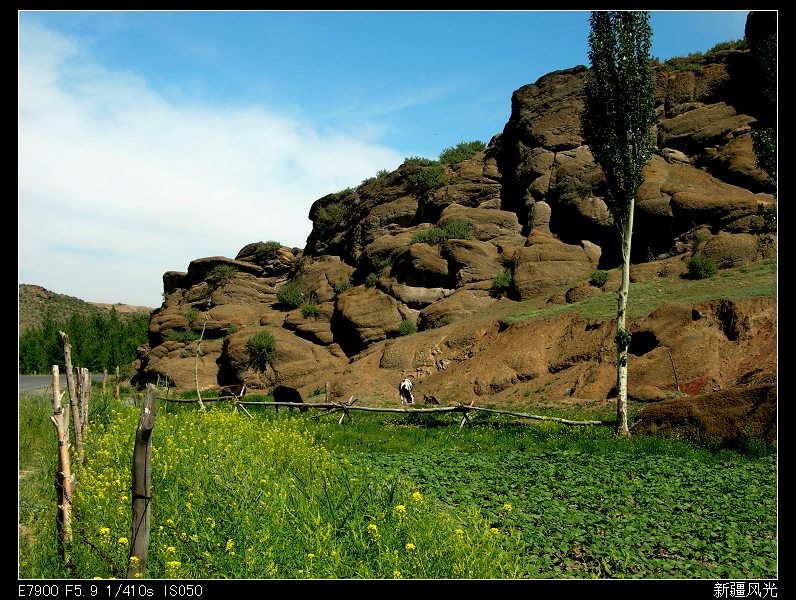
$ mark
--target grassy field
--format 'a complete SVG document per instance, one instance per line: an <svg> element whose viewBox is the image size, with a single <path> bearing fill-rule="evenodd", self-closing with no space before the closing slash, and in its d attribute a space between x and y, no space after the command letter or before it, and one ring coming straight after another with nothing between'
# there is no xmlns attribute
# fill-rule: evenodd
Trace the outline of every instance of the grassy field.
<svg viewBox="0 0 796 600"><path fill-rule="evenodd" d="M146 575L153 578L319 579L330 578L404 579L579 578L777 578L777 457L774 448L754 447L744 453L700 449L683 440L642 437L618 439L610 427L531 422L481 412L462 430L450 415L394 415L355 413L353 420L338 424L339 415L290 412L255 406L252 419L221 402L202 413L193 405L161 404L153 435L152 528ZM55 528L55 435L47 396L30 396L20 402L19 577L24 578L123 578L127 570L131 532L130 464L139 409L119 405L112 399L96 399L85 446L87 463L75 468L78 485L74 503L75 529L69 564L61 560Z"/></svg>
<svg viewBox="0 0 796 600"><path fill-rule="evenodd" d="M756 262L746 266L719 270L712 278L696 280L676 276L665 278L656 278L631 284L629 292L628 313L631 318L644 317L665 303L689 304L718 299L737 300L752 297L775 297L777 290L777 260L772 258ZM504 318L507 323L511 323L568 312L577 312L584 318L607 320L616 318L616 294L604 293L598 296L576 303L551 305L537 300L522 302Z"/></svg>

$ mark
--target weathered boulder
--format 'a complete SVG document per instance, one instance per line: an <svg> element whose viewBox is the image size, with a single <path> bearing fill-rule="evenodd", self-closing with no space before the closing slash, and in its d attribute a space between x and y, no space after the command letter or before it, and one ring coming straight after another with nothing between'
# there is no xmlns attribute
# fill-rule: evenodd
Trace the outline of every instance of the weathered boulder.
<svg viewBox="0 0 796 600"><path fill-rule="evenodd" d="M725 446L742 447L750 442L777 443L777 394L776 385L765 385L712 392L697 396L682 396L658 402L641 410L637 416L633 428L633 434L666 435L688 438L698 442Z"/></svg>
<svg viewBox="0 0 796 600"><path fill-rule="evenodd" d="M399 282L411 286L437 287L448 288L454 287L449 272L448 262L441 256L439 247L430 245L426 243L415 243L408 246L396 259L389 273Z"/></svg>
<svg viewBox="0 0 796 600"><path fill-rule="evenodd" d="M528 246L518 249L514 256L513 285L518 298L525 299L551 292L571 282L585 277L597 267L583 246L566 244L549 235L535 230L528 237Z"/></svg>
<svg viewBox="0 0 796 600"><path fill-rule="evenodd" d="M335 310L331 320L331 326L334 338L349 356L362 351L370 344L382 340L395 333L399 324L406 317L402 313L396 300L378 289L361 286L357 286L337 295Z"/></svg>
<svg viewBox="0 0 796 600"><path fill-rule="evenodd" d="M219 384L244 383L250 389L268 389L279 384L287 385L298 388L314 380L318 372L343 365L346 361L345 357L332 346L320 346L297 336L285 329L272 327L255 327L237 332L227 337L223 345L223 352L218 359ZM248 340L259 331L266 331L274 337L274 349L272 358L264 369L252 364L247 347Z"/></svg>
<svg viewBox="0 0 796 600"><path fill-rule="evenodd" d="M264 276L285 276L291 274L295 266L297 260L301 254L301 250L296 248L292 249L284 246L277 246L272 242L270 245L262 242L248 244L241 249L236 256L234 260L254 263L262 268Z"/></svg>
<svg viewBox="0 0 796 600"><path fill-rule="evenodd" d="M499 238L504 244L509 237L521 238L522 227L519 222L516 213L497 209L469 208L456 204L451 204L442 212L437 226L442 227L455 220L466 220L472 227L473 237L480 241L492 241ZM521 245L521 241L516 245Z"/></svg>
<svg viewBox="0 0 796 600"><path fill-rule="evenodd" d="M430 305L421 310L418 319L418 325L420 329L435 328L466 317L493 304L495 300L485 291L465 289L459 289L449 296Z"/></svg>
<svg viewBox="0 0 796 600"><path fill-rule="evenodd" d="M324 255L316 257L305 256L298 262L296 274L291 281L300 288L308 302L321 303L332 301L336 294L334 287L342 282L350 282L355 269L350 265L342 261L339 256Z"/></svg>
<svg viewBox="0 0 796 600"><path fill-rule="evenodd" d="M473 240L462 240L450 239L441 246L440 255L448 262L450 275L455 279L456 287L483 281L490 281L504 270L504 266L496 247L490 243Z"/></svg>

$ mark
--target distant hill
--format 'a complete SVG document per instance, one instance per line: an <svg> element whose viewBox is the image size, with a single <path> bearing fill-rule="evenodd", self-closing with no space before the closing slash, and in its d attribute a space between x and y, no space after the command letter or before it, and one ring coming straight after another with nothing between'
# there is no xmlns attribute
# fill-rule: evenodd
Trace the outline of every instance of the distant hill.
<svg viewBox="0 0 796 600"><path fill-rule="evenodd" d="M114 307L121 318L131 314L148 314L154 309L150 307L136 306L117 303L117 304L92 303L84 301L75 297L53 292L40 286L27 284L20 284L18 305L20 334L30 328L40 325L48 310L50 310L57 320L67 319L73 314L88 315L107 312Z"/></svg>

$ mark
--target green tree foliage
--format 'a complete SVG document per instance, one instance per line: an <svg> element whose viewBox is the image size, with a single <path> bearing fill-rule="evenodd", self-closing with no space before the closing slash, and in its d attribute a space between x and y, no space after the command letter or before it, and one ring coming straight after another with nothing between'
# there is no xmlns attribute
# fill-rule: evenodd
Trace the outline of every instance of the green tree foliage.
<svg viewBox="0 0 796 600"><path fill-rule="evenodd" d="M752 11L747 18L745 33L746 39L757 68L759 83L758 87L763 106L752 131L753 146L759 167L765 171L774 181L772 192L776 191L777 166L776 162L777 132L777 13L773 11Z"/></svg>
<svg viewBox="0 0 796 600"><path fill-rule="evenodd" d="M141 313L121 318L114 308L110 312L91 315L74 314L62 321L56 321L51 313L46 314L40 326L25 331L19 338L19 374L48 374L53 365L58 365L61 370L65 370L65 361L59 331L64 331L69 337L73 367L84 367L93 372L112 371L115 367L127 365L137 359L137 347L147 343L149 315Z"/></svg>
<svg viewBox="0 0 796 600"><path fill-rule="evenodd" d="M617 300L617 335L625 330L626 309L629 286L630 257L635 195L644 178L643 170L656 146L652 128L656 121L653 92L654 80L650 65L651 30L648 13L644 11L594 11L590 16L589 53L591 69L585 83L586 100L583 117L583 135L605 177L605 201L620 232L623 262L621 283ZM627 346L617 345L617 403L618 431L629 435L627 417Z"/></svg>

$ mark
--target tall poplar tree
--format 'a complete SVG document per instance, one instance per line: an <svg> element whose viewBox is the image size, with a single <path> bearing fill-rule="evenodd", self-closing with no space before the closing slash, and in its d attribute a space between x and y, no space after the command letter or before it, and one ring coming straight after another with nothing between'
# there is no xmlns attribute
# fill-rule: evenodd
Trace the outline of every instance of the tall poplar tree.
<svg viewBox="0 0 796 600"><path fill-rule="evenodd" d="M621 236L622 273L617 301L618 305L616 322L617 406L618 432L629 436L627 409L627 375L630 332L625 329L629 286L631 243L636 192L644 179L642 171L656 145L653 129L656 120L653 91L654 75L650 67L651 28L649 24L649 13L645 11L594 11L590 15L589 54L591 68L585 83L586 100L582 123L584 138L605 177L605 201Z"/></svg>

